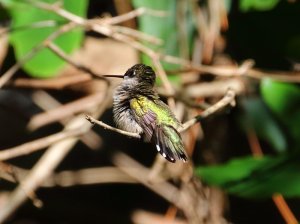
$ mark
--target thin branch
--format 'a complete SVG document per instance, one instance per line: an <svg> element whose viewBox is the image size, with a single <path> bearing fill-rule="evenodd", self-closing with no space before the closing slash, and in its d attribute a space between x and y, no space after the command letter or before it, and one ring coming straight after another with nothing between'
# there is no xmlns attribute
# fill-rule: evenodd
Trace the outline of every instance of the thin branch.
<svg viewBox="0 0 300 224"><path fill-rule="evenodd" d="M292 211L289 207L283 196L280 194L273 194L272 197L272 199L277 208L281 215L284 220L289 224L295 224L299 223ZM258 157L259 158L264 156L263 149L262 151L261 145L258 138L256 134L253 130L249 130L247 134L248 140L252 154L254 157Z"/></svg>
<svg viewBox="0 0 300 224"><path fill-rule="evenodd" d="M141 138L141 136L137 133L130 132L124 131L120 129L118 129L106 124L101 121L97 120L92 117L88 115L86 115L86 118L90 123L99 125L100 126L104 128L105 129L107 129L123 135L124 135L135 138Z"/></svg>
<svg viewBox="0 0 300 224"><path fill-rule="evenodd" d="M234 91L229 89L224 97L219 101L215 104L210 107L204 111L199 115L192 119L188 121L183 124L181 129L177 131L182 132L186 130L198 122L222 109L228 105L235 106L235 93Z"/></svg>
<svg viewBox="0 0 300 224"><path fill-rule="evenodd" d="M103 19L104 23L99 23L99 20L87 20L76 15L59 7L59 5L52 5L47 3L29 0L23 0L23 2L27 2L38 8L45 10L50 11L74 23L78 26L81 26L88 30L92 30L96 32L113 38L120 41L128 44L134 48L148 55L152 59L158 58L161 60L171 63L180 65L187 69L191 69L198 72L207 73L220 76L247 76L260 79L264 77L268 77L273 78L280 81L295 82L300 82L300 77L298 73L294 75L286 75L283 73L277 74L264 72L253 69L251 69L254 64L252 60L246 60L242 65L238 67L226 66L209 66L191 62L187 60L169 55L166 55L158 53L129 37L123 34L115 32L113 26L107 26L115 24L115 17L107 19ZM143 9L137 9L139 13L133 13L134 17L139 16L140 10L143 13L148 13L155 16L164 16L166 12L156 12L156 10L152 10L148 9L144 12ZM126 16L127 14L132 15L130 11L129 13L119 16L121 17L125 16L125 20L132 17ZM117 19L116 24L121 20ZM1 86L1 79L0 81L0 88Z"/></svg>
<svg viewBox="0 0 300 224"><path fill-rule="evenodd" d="M186 130L198 122L219 111L228 105L235 106L235 93L233 90L229 89L224 97L219 101L202 112L201 114L186 122L182 125L182 128L178 129L178 132L182 132ZM115 128L102 122L97 120L91 116L87 115L86 114L86 118L91 124L96 124L104 128L121 134L127 136L137 138L141 138L141 136L137 133L129 132L121 130L122 129Z"/></svg>
<svg viewBox="0 0 300 224"><path fill-rule="evenodd" d="M180 195L181 195L179 189L170 183L166 181L160 182L156 184L153 184L149 183L148 178L147 178L150 171L150 169L148 169L141 164L131 158L125 154L124 153L120 153L116 156L115 156L113 161L116 166L125 173L135 179L139 182L147 187L159 195L163 198L175 205L179 208L185 211L184 204L185 203L181 203L182 201Z"/></svg>
<svg viewBox="0 0 300 224"><path fill-rule="evenodd" d="M22 203L26 201L28 194L35 191L52 173L53 171L69 152L74 146L77 142L78 138L74 137L72 138L65 139L54 144L46 151L40 159L31 170L30 172L20 184L10 195L3 205L0 211L0 223L3 223ZM73 119L66 125L65 130L72 129L88 129L92 126L83 120L80 114ZM98 116L103 113L108 104L109 100L107 98L99 107L94 114L94 116ZM112 91L108 91L109 93Z"/></svg>
<svg viewBox="0 0 300 224"><path fill-rule="evenodd" d="M8 70L0 77L0 88L2 88L20 68L34 56L40 51L45 48L45 44L50 41L50 42L55 39L62 34L74 28L76 24L75 24L72 22L65 25L64 25L57 30L51 34L40 44L35 47L29 52L24 56L14 65Z"/></svg>
<svg viewBox="0 0 300 224"><path fill-rule="evenodd" d="M90 168L73 171L74 170L67 170L52 174L50 177L39 186L47 188L59 186L62 187L69 187L79 185L103 184L112 183L120 183L133 184L138 183L137 181L126 174L119 169L115 167L96 167L94 168ZM18 182L15 177L21 181L30 173L30 170L23 169L10 164L6 163L0 161L0 177L10 182L14 183Z"/></svg>
<svg viewBox="0 0 300 224"><path fill-rule="evenodd" d="M5 149L0 151L0 161L6 160L25 155L32 153L45 148L52 144L64 139L66 139L72 137L76 137L81 135L85 133L87 130L83 129L78 129L72 130L73 129L64 131L45 137L29 142L20 145L12 148Z"/></svg>
<svg viewBox="0 0 300 224"><path fill-rule="evenodd" d="M281 194L274 194L272 197L272 198L280 213L286 222L286 223L291 224L297 224L299 223L297 219L292 211L284 198Z"/></svg>
<svg viewBox="0 0 300 224"><path fill-rule="evenodd" d="M183 220L179 218L176 218L170 219L160 214L155 213L141 210L136 210L138 211L134 211L132 215L132 219L133 223L144 224L151 224L155 223L166 224L187 224L188 222Z"/></svg>
<svg viewBox="0 0 300 224"><path fill-rule="evenodd" d="M245 93L246 89L246 87L245 80L240 78L234 77L236 78L229 78L217 80L210 82L202 82L194 84L188 85L184 88L184 95L189 98L197 98L202 97L200 98L211 97L217 97L222 96L226 93L228 89L230 89L234 91L236 95L238 95L242 93Z"/></svg>
<svg viewBox="0 0 300 224"><path fill-rule="evenodd" d="M148 15L158 17L165 17L167 16L167 12L166 11L156 10L151 9L142 7L137 9L136 9L124 14L120 15L110 18L101 19L101 20L100 24L104 24L111 25L119 24L124 22L135 18L145 14Z"/></svg>
<svg viewBox="0 0 300 224"><path fill-rule="evenodd" d="M35 130L43 126L60 120L81 112L85 112L93 108L97 105L99 105L99 102L102 102L105 96L105 92L97 92L99 93L92 94L73 101L69 103L63 105L57 108L34 115L30 120L27 126L29 130Z"/></svg>
<svg viewBox="0 0 300 224"><path fill-rule="evenodd" d="M60 90L70 86L90 81L92 80L92 77L88 74L74 74L71 76L60 76L49 79L42 79L24 78L20 78L14 79L8 82L7 86L23 88L47 89L51 89Z"/></svg>
<svg viewBox="0 0 300 224"><path fill-rule="evenodd" d="M32 98L33 102L45 111L48 111L59 107L63 105L62 104L49 94L46 92L41 90L39 91L35 91L32 96ZM84 134L80 137L81 142L83 143L91 149L95 150L100 148L100 147L102 143L102 139L97 133L92 130L90 130ZM66 125L69 120L69 119L73 118L72 116L67 119L60 120L60 124Z"/></svg>
<svg viewBox="0 0 300 224"><path fill-rule="evenodd" d="M71 65L84 72L88 73L94 77L97 78L102 79L109 83L109 81L106 77L101 74L98 74L92 71L90 68L83 65L76 61L75 61L71 58L58 46L52 42L48 42L46 47L47 47L58 56L64 60Z"/></svg>
<svg viewBox="0 0 300 224"><path fill-rule="evenodd" d="M51 20L46 20L44 21L40 21L32 23L27 25L16 27L7 27L0 31L0 37L5 34L9 32L21 31L23 30L30 29L34 29L50 27L54 27L60 25L62 25L62 23L57 22L59 21Z"/></svg>
<svg viewBox="0 0 300 224"><path fill-rule="evenodd" d="M126 35L128 35L140 40L157 45L161 45L163 44L163 40L151 35L149 35L140 31L132 29L127 27L121 26L113 26L111 27L115 32L119 32L122 33Z"/></svg>

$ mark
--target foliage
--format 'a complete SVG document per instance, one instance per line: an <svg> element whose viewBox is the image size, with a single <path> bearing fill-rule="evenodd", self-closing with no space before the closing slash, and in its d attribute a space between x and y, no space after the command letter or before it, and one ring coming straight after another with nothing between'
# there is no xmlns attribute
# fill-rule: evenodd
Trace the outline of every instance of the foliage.
<svg viewBox="0 0 300 224"><path fill-rule="evenodd" d="M261 99L258 98L254 99L250 98L243 101L242 104L244 111L244 113L240 116L239 121L246 132L253 131L262 139L269 143L276 151L281 152L287 150L287 142L286 137L284 132L278 123L276 119Z"/></svg>
<svg viewBox="0 0 300 224"><path fill-rule="evenodd" d="M65 20L50 12L38 9L28 4L17 1L2 0L1 2L6 6L10 14L12 22L11 27L16 29L16 31L11 33L10 38L10 42L14 49L17 60L21 59L37 45L41 43L46 38L59 27L30 28L20 29L17 28L28 26L36 22L51 20L58 24L62 24L66 22ZM55 76L62 69L66 62L61 59L48 49L44 49L38 53L34 58L26 63L23 68L28 74L34 77L45 78ZM74 30L74 31L66 33L61 36L54 41L57 45L67 53L71 53L80 46L83 38L83 30ZM87 0L77 0L75 5L72 0L63 0L63 8L80 16L85 16L87 8ZM45 2L52 3L58 2L55 0L44 0Z"/></svg>
<svg viewBox="0 0 300 224"><path fill-rule="evenodd" d="M251 198L270 197L275 193L280 193L287 197L300 196L300 176L299 171L300 167L299 158L299 154L282 154L279 156L274 157L266 156L261 158L247 157L239 159L234 159L223 165L203 167L199 167L196 172L203 180L209 184L218 186L223 188L230 193L235 194L239 196Z"/></svg>
<svg viewBox="0 0 300 224"><path fill-rule="evenodd" d="M179 22L178 17L178 7L180 7L177 1L175 5L173 0L167 0L163 1L159 0L133 0L133 4L135 8L144 7L157 10L163 11L167 12L165 17L159 17L151 15L143 15L138 18L138 29L143 32L157 37L163 40L163 45L158 47L150 44L144 43L147 46L151 48L156 51L160 51L162 53L175 56L182 56L180 50L182 35L186 35L186 39L189 43L183 43L184 47L186 45L189 47L188 52L189 56L191 52L191 47L194 35L194 25L192 17L189 3L184 3L185 12L184 17ZM179 66L174 64L167 63L163 63L163 67L168 70L175 70L179 68ZM142 62L151 65L152 61L148 56L143 54L142 57ZM179 84L178 76L172 76L171 80L175 83ZM179 30L179 23L182 23L186 30L182 31Z"/></svg>
<svg viewBox="0 0 300 224"><path fill-rule="evenodd" d="M244 12L248 11L252 9L257 10L270 10L276 6L279 2L279 0L241 0L240 3L240 7L241 11L245 11Z"/></svg>
<svg viewBox="0 0 300 224"><path fill-rule="evenodd" d="M285 126L289 135L292 139L295 144L299 145L300 127L300 107L299 109L300 101L300 89L298 85L294 84L285 83L279 82L269 79L264 79L261 83L261 90L262 96L264 100L268 106L277 117Z"/></svg>

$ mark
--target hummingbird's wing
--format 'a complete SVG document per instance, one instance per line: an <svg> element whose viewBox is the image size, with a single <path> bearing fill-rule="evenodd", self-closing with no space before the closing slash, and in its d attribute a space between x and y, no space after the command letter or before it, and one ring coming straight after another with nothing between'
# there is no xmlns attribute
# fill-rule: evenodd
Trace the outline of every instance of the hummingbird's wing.
<svg viewBox="0 0 300 224"><path fill-rule="evenodd" d="M151 141L155 143L158 152L165 158L170 162L174 162L177 160L181 160L186 161L187 157L184 148L180 135L176 129L180 126L178 121L170 110L168 106L158 99L153 100L148 98L144 96L139 96L130 100L130 106L136 121L142 128L144 132L146 141Z"/></svg>
<svg viewBox="0 0 300 224"><path fill-rule="evenodd" d="M169 161L171 162L175 162L176 160L180 160L187 161L187 157L184 148L181 137L177 131L174 127L162 124L163 125L158 125L154 131L155 135L153 139L156 145L157 151L165 158Z"/></svg>

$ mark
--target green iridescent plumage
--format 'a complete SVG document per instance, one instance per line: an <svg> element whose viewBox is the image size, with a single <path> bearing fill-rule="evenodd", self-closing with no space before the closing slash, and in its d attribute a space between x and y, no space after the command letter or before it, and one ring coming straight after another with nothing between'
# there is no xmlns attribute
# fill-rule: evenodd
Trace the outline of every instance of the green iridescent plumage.
<svg viewBox="0 0 300 224"><path fill-rule="evenodd" d="M146 113L150 111L154 112L156 114L157 118L157 124L167 124L172 126L176 128L177 129L180 125L168 107L168 106L163 103L159 100L151 100L144 96L138 96L130 101L130 106L135 112L138 116L142 116Z"/></svg>
<svg viewBox="0 0 300 224"><path fill-rule="evenodd" d="M175 117L167 105L160 100L158 96L153 90L155 79L155 74L151 67L140 64L138 64L129 69L124 76L124 80L120 86L117 89L114 96L114 106L113 104L114 119L118 127L131 132L136 132L144 135L145 141L149 141L154 143L158 152L170 162L174 162L177 160L182 160L186 162L187 158L180 135L177 130L180 126L179 122Z"/></svg>

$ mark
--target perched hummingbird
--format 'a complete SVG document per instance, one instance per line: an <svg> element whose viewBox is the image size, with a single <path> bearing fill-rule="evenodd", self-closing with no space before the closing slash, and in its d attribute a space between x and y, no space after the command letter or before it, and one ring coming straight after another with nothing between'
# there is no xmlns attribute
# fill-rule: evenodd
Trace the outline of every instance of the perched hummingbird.
<svg viewBox="0 0 300 224"><path fill-rule="evenodd" d="M143 64L137 64L127 70L123 77L123 81L119 87L115 90L114 97L113 108L114 120L117 126L125 131L138 133L144 136L144 140L147 142L153 142L156 146L157 151L167 160L174 163L177 160L187 161L187 157L181 137L177 130L181 125L167 105L160 100L158 95L153 89L156 77L156 75L152 68Z"/></svg>

